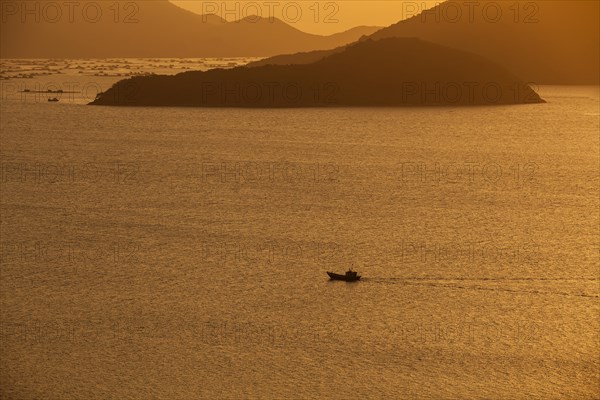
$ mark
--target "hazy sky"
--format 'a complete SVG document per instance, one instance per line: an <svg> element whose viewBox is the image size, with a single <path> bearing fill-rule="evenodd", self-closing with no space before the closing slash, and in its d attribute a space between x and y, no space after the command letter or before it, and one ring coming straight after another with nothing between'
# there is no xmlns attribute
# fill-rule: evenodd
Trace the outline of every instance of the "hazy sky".
<svg viewBox="0 0 600 400"><path fill-rule="evenodd" d="M318 34L330 34L340 32L361 25L387 26L413 15L420 10L432 7L442 1L401 1L397 0L381 1L357 1L351 0L335 1L273 1L269 0L247 1L211 1L189 0L171 0L171 2L181 7L200 14L210 13L218 15L227 20L237 20L247 16L260 15L266 18L273 16L303 31Z"/></svg>

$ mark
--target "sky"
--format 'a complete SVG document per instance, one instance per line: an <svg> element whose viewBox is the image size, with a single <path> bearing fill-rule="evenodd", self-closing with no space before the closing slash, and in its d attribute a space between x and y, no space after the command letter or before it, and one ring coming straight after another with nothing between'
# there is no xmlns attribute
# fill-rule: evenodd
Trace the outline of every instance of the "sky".
<svg viewBox="0 0 600 400"><path fill-rule="evenodd" d="M376 26L388 26L417 13L421 10L433 7L441 1L401 1L397 0L379 1L349 0L335 1L273 1L269 0L247 1L211 1L189 0L169 0L174 4L199 14L216 14L229 21L241 19L248 16L258 15L267 18L273 16L302 31L322 35L327 35L347 30L357 26L365 25Z"/></svg>

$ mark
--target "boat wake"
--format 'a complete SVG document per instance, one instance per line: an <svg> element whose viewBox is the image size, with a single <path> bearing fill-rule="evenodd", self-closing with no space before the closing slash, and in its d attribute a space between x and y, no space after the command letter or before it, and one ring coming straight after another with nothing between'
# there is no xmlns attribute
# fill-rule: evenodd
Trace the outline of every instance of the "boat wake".
<svg viewBox="0 0 600 400"><path fill-rule="evenodd" d="M554 295L593 298L599 298L600 296L591 294L581 293L574 293L554 291L534 290L514 289L502 287L488 287L475 284L481 282L546 282L550 281L559 282L598 282L599 280L595 278L492 278L425 278L421 277L415 278L365 278L362 280L367 283L390 284L397 284L407 286L415 286L467 290L473 290L516 293L526 293L546 295ZM465 286L465 282L473 283Z"/></svg>

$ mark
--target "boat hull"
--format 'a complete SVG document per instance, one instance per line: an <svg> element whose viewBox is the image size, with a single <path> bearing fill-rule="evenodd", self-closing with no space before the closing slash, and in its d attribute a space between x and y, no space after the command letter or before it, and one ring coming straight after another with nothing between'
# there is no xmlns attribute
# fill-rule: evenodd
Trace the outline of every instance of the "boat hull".
<svg viewBox="0 0 600 400"><path fill-rule="evenodd" d="M360 280L361 276L359 275L350 276L344 275L336 274L332 272L327 272L331 280L339 280L341 281L352 282Z"/></svg>

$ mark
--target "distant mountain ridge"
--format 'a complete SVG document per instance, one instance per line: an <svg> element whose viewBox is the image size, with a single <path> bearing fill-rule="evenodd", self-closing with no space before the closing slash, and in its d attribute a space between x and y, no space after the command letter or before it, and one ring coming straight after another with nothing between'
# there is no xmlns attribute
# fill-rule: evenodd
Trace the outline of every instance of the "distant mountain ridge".
<svg viewBox="0 0 600 400"><path fill-rule="evenodd" d="M479 54L499 64L526 81L542 84L600 84L600 33L599 29L600 11L600 2L580 0L566 1L547 0L534 2L530 1L495 1L483 0L478 2L448 1L424 12L380 30L369 36L373 39L396 37L416 37L446 46ZM343 51L343 47L325 51L316 48L315 51L280 55L250 64L249 66L299 64L312 63L328 55ZM483 9L497 12L498 18L490 11L484 14Z"/></svg>
<svg viewBox="0 0 600 400"><path fill-rule="evenodd" d="M57 13L48 10L38 2L31 2L30 9L39 11L24 15L19 11L20 2L11 2L15 8L2 7L3 13L0 28L0 58L183 58L200 57L264 57L282 53L334 48L354 41L362 36L376 32L380 27L358 27L337 34L326 36L315 35L303 32L275 18L271 19L250 16L234 22L226 22L217 15L199 15L176 6L167 0L132 2L122 0L107 2L80 1L75 9L73 22L69 21L68 9L63 8L61 17L55 22L50 22ZM99 7L101 17L95 22L88 20L94 16L94 7ZM86 13L91 16L85 19L82 12L87 4L97 4Z"/></svg>
<svg viewBox="0 0 600 400"><path fill-rule="evenodd" d="M460 106L539 103L544 102L528 85L502 68L477 55L410 38L388 38L379 40L366 40L347 47L344 51L326 57L312 64L279 66L241 67L228 70L221 69L187 72L172 76L137 77L120 81L94 101L94 105L141 106L249 107L273 108L290 107L379 106Z"/></svg>

